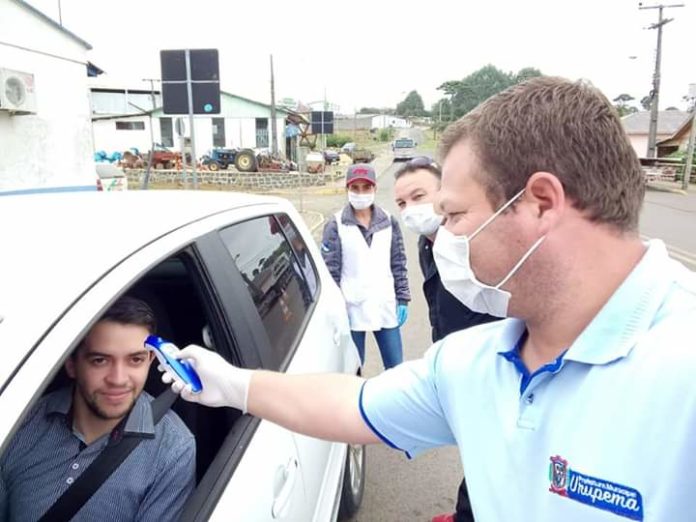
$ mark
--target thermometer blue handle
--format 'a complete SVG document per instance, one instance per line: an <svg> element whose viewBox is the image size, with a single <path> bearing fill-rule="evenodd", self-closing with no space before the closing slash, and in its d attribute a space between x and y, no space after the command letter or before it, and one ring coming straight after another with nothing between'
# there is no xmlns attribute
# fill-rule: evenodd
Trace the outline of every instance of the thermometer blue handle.
<svg viewBox="0 0 696 522"><path fill-rule="evenodd" d="M180 350L172 343L165 340L158 336L149 335L145 341L146 348L154 352L156 356L162 365L174 378L183 383L189 385L194 393L199 393L203 387L200 379L198 375L190 364L183 360L175 359L174 354Z"/></svg>

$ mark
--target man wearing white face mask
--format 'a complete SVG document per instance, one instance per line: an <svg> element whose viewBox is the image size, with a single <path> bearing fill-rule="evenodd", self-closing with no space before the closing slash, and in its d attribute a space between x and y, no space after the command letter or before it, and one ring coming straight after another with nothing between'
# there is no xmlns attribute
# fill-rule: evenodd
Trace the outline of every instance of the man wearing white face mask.
<svg viewBox="0 0 696 522"><path fill-rule="evenodd" d="M395 174L394 195L395 201L401 212L401 218L407 228L420 236L418 240L419 258L420 266L424 277L423 290L428 305L433 342L440 340L450 333L498 319L491 315L474 311L464 305L443 286L433 255L432 249L439 227L442 223L444 217L436 212L434 206L440 186L441 174L440 167L429 157L418 157L404 164Z"/></svg>
<svg viewBox="0 0 696 522"><path fill-rule="evenodd" d="M346 185L349 204L331 218L324 229L321 251L330 273L343 292L349 316L352 336L363 364L365 360L365 337L367 332L374 333L382 358L384 367L388 369L401 363L403 359L400 329L407 317L407 304L410 300L403 238L397 221L384 210L374 204L376 177L374 169L369 164L356 164L349 167L346 174Z"/></svg>
<svg viewBox="0 0 696 522"><path fill-rule="evenodd" d="M458 445L475 516L478 521L649 522L691 522L696 520L696 441L696 406L694 326L696 319L696 274L671 258L662 240L642 241L638 222L645 190L643 173L613 105L599 90L584 82L541 76L512 87L491 98L447 128L442 138L443 175L438 204L446 220L437 234L434 250L442 281L450 292L472 309L509 318L453 333L433 346L421 360L410 361L368 380L344 375L291 375L242 369L224 364L220 356L197 346L184 349L179 356L192 360L203 381L203 393L182 392L185 399L212 405L229 405L310 436L358 444L383 442L411 456L440 445Z"/></svg>
<svg viewBox="0 0 696 522"><path fill-rule="evenodd" d="M480 313L470 309L444 287L433 256L433 244L438 230L443 221L443 216L437 213L434 207L441 182L441 169L432 159L424 156L415 158L404 164L395 174L394 194L395 202L401 211L401 218L407 228L419 235L418 244L420 266L424 277L423 290L428 306L433 342L437 342L451 333L499 319L486 313ZM455 513L437 514L430 522L472 522L474 519L465 479L463 479L458 489Z"/></svg>

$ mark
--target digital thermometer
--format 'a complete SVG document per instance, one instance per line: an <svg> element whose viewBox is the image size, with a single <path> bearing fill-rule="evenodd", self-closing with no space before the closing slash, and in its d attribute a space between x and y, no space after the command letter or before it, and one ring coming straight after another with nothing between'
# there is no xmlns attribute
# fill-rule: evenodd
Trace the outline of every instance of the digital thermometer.
<svg viewBox="0 0 696 522"><path fill-rule="evenodd" d="M186 385L190 385L193 392L198 394L202 389L202 384L198 375L190 364L186 361L177 359L174 355L180 350L177 346L170 342L158 336L150 335L145 341L145 347L154 352L157 358L168 373L176 380Z"/></svg>

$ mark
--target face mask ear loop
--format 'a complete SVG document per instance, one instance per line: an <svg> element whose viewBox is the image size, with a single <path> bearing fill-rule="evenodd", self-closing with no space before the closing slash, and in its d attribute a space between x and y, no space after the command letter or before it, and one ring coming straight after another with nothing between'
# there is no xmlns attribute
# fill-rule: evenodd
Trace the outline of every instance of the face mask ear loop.
<svg viewBox="0 0 696 522"><path fill-rule="evenodd" d="M525 189L523 189L514 196L486 220L469 236L469 242L484 228L511 205L524 193Z"/></svg>
<svg viewBox="0 0 696 522"><path fill-rule="evenodd" d="M544 235L537 240L528 251L518 262L512 269L508 274L495 288L498 289L504 285L517 271L520 267L528 258L538 247L542 243L546 236Z"/></svg>

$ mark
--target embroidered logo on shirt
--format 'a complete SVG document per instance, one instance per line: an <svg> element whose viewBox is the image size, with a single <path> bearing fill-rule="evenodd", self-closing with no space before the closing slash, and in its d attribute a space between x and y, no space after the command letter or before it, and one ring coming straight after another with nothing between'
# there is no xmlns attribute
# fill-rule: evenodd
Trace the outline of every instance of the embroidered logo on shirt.
<svg viewBox="0 0 696 522"><path fill-rule="evenodd" d="M568 461L559 456L550 457L549 474L550 486L549 491L603 510L609 511L621 516L634 520L643 520L643 507L641 494L636 490L632 488L580 473L568 467Z"/></svg>

